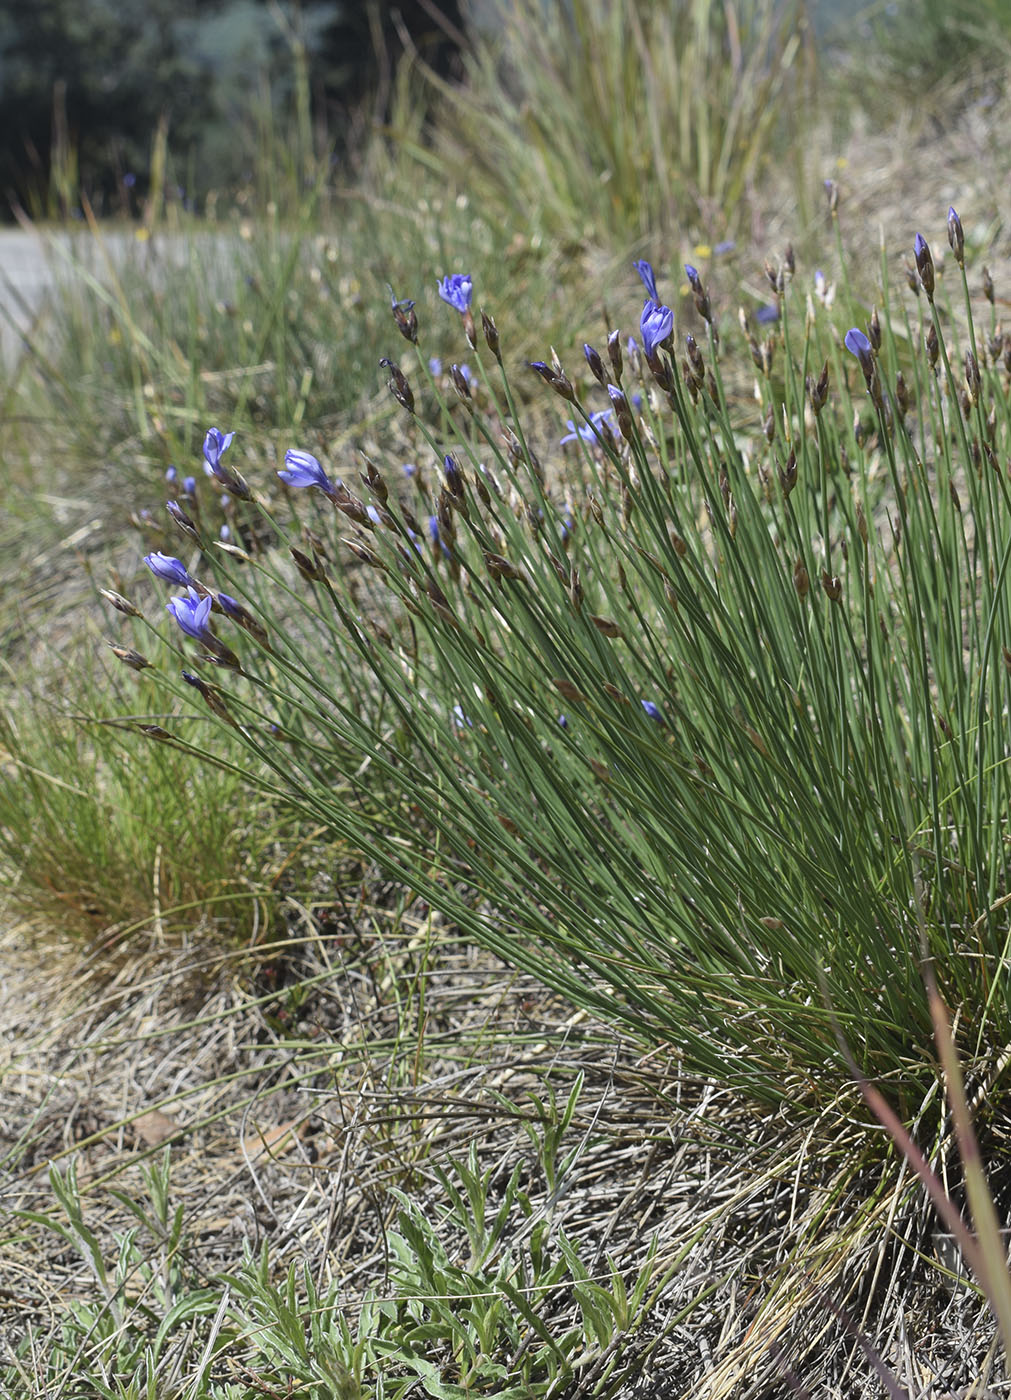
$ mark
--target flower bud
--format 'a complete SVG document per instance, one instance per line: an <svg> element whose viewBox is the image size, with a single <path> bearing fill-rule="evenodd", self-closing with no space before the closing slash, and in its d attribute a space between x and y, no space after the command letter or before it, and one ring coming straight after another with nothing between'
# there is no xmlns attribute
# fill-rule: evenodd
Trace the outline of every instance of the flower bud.
<svg viewBox="0 0 1011 1400"><path fill-rule="evenodd" d="M412 300L397 300L394 294L390 288L392 313L398 329L403 337L412 344L417 344L418 334L418 319L414 308L416 303Z"/></svg>
<svg viewBox="0 0 1011 1400"><path fill-rule="evenodd" d="M948 208L947 227L948 239L956 260L960 268L964 268L964 234L960 219L953 206Z"/></svg>
<svg viewBox="0 0 1011 1400"><path fill-rule="evenodd" d="M413 393L406 377L394 361L385 356L380 362L380 366L389 370L391 377L388 383L389 390L397 400L412 416L415 411L415 403Z"/></svg>
<svg viewBox="0 0 1011 1400"><path fill-rule="evenodd" d="M920 281L928 301L932 302L935 285L934 265L928 244L921 234L917 233L914 242L914 256Z"/></svg>
<svg viewBox="0 0 1011 1400"><path fill-rule="evenodd" d="M496 324L492 316L482 309L481 315L484 337L489 349L497 361L501 364L500 342Z"/></svg>
<svg viewBox="0 0 1011 1400"><path fill-rule="evenodd" d="M791 450L784 466L779 469L779 479L784 498L788 498L795 486L797 481L798 472L795 452Z"/></svg>
<svg viewBox="0 0 1011 1400"><path fill-rule="evenodd" d="M874 306L867 329L867 335L874 353L880 350L882 341L881 326L878 311Z"/></svg>
<svg viewBox="0 0 1011 1400"><path fill-rule="evenodd" d="M620 385L623 370L622 351L619 330L613 330L608 337L608 352L614 383Z"/></svg>
<svg viewBox="0 0 1011 1400"><path fill-rule="evenodd" d="M632 441L634 436L633 419L626 396L622 390L612 384L608 384L607 390L619 429L623 437L628 441Z"/></svg>
<svg viewBox="0 0 1011 1400"><path fill-rule="evenodd" d="M101 589L99 594L118 611L129 617L140 617L143 615L138 608L123 595L113 590Z"/></svg>
<svg viewBox="0 0 1011 1400"><path fill-rule="evenodd" d="M172 500L166 503L166 509L179 528L196 540L200 539L195 523L176 501Z"/></svg>
<svg viewBox="0 0 1011 1400"><path fill-rule="evenodd" d="M116 657L127 666L138 672L153 665L148 659L136 650L123 648L110 642L108 644Z"/></svg>
<svg viewBox="0 0 1011 1400"><path fill-rule="evenodd" d="M450 375L455 391L464 402L469 404L471 400L471 391L469 381L461 366L455 363L450 367Z"/></svg>

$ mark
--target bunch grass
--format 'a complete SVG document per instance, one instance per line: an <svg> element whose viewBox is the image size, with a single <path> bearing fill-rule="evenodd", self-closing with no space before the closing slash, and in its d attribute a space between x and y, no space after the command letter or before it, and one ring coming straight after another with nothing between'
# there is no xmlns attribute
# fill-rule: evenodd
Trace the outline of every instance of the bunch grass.
<svg viewBox="0 0 1011 1400"><path fill-rule="evenodd" d="M631 363L626 390L643 398L621 434L593 427L587 400L556 378L591 439L574 458L542 467L526 445L509 382L493 361L455 419L435 386L435 421L411 414L432 486L403 491L399 470L364 472L381 526L346 536L364 584L339 543L346 515L310 503L318 581L306 595L266 569L219 570L227 587L251 589L271 641L241 664L249 683L213 683L233 730L288 784L305 814L373 850L478 940L588 1007L684 1054L689 1065L768 1099L787 1095L819 1106L849 1078L836 1037L855 1037L863 1072L888 1077L911 1119L929 1093L934 1071L919 1051L930 1035L915 918L926 920L929 952L974 1061L1004 1041L1006 755L1003 740L1006 537L1006 482L995 468L1006 423L1002 362L991 358L965 422L951 362L984 341L969 318L959 344L924 297L905 305L883 284L880 376L891 386L875 407L841 354L837 328L779 270L779 327L754 351L760 412L749 423L733 421L722 381L725 352L712 326L696 372ZM335 804L312 778L313 747L287 737L285 757L261 737L280 699L370 778L362 800ZM812 385L824 363L834 394L825 410L812 408ZM920 348L929 328L944 348L935 374ZM280 623L275 606L303 613L311 634ZM429 516L442 533L431 551L415 536ZM457 464L439 487L441 453L452 444ZM916 399L893 387L901 361Z"/></svg>
<svg viewBox="0 0 1011 1400"><path fill-rule="evenodd" d="M129 732L154 731L167 719L152 692L126 695L119 676L102 669L89 649L64 658L71 675L59 696L47 680L52 668L48 658L36 658L34 679L28 676L24 665L4 668L10 698L0 722L0 867L9 904L39 928L59 929L62 938L102 944L108 958L141 930L151 930L157 939L176 939L202 929L205 936L233 938L270 918L270 878L278 820L265 803L254 803L243 820L246 769L237 748L214 764L192 759L184 744L153 743L139 750L129 742ZM171 722L193 732L203 727L202 718L177 716Z"/></svg>
<svg viewBox="0 0 1011 1400"><path fill-rule="evenodd" d="M586 240L603 247L623 248L670 227L692 230L696 238L716 242L738 233L748 216L752 191L776 152L797 148L813 71L804 5L767 0L718 7L707 0L676 7L580 0L566 10L530 3L498 5L465 54L465 82L452 86L429 75L445 105L431 152L412 146L420 162L447 169L474 195L478 208L527 233L532 244Z"/></svg>

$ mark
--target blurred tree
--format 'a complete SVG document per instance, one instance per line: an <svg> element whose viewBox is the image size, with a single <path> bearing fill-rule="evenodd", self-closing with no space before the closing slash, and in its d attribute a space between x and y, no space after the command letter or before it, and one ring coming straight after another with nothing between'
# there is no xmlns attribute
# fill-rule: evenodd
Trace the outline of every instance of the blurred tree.
<svg viewBox="0 0 1011 1400"><path fill-rule="evenodd" d="M416 52L424 62L443 77L455 76L457 55L464 42L464 20L460 0L368 0L364 2L330 5L331 17L320 32L313 68L325 91L329 107L336 107L341 118L357 110L378 121L384 117L396 66L407 50Z"/></svg>
<svg viewBox="0 0 1011 1400"><path fill-rule="evenodd" d="M6 136L0 150L0 187L7 198L35 212L50 211L54 190L70 172L53 169L54 162L72 165L80 186L100 208L110 200L124 176L146 171L153 132L164 115L176 146L184 149L194 142L213 111L206 67L183 42L186 22L221 8L217 0L33 0L0 0L0 128Z"/></svg>
<svg viewBox="0 0 1011 1400"><path fill-rule="evenodd" d="M395 63L412 46L441 73L449 72L462 23L457 0L205 0L0 0L0 197L7 206L21 205L32 213L67 214L81 191L101 213L136 202L145 192L155 131L166 122L173 168L193 199L246 178L255 153L248 115L265 96L283 111L294 86L291 37L296 32L308 53L317 117L328 116L328 129L345 133L362 129L346 119L360 105L371 119L383 116Z"/></svg>

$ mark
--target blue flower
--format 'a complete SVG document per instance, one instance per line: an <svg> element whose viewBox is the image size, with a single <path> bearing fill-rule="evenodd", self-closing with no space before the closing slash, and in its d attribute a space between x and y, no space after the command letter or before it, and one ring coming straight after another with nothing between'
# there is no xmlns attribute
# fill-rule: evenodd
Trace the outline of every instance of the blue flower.
<svg viewBox="0 0 1011 1400"><path fill-rule="evenodd" d="M452 719L456 728L473 727L473 722L465 712L460 704L456 704L453 708L452 713Z"/></svg>
<svg viewBox="0 0 1011 1400"><path fill-rule="evenodd" d="M433 545L437 547L445 558L452 559L452 552L446 542L441 536L438 518L435 514L428 517L428 532Z"/></svg>
<svg viewBox="0 0 1011 1400"><path fill-rule="evenodd" d="M179 559L160 552L155 552L144 557L144 562L156 577L176 585L188 587L192 582L187 570Z"/></svg>
<svg viewBox="0 0 1011 1400"><path fill-rule="evenodd" d="M185 495L192 497L196 495L196 478L193 476L188 476L183 479L183 491Z"/></svg>
<svg viewBox="0 0 1011 1400"><path fill-rule="evenodd" d="M870 378L873 372L873 359L871 343L866 335L857 328L851 328L844 337L844 343L846 347L859 361L866 377Z"/></svg>
<svg viewBox="0 0 1011 1400"><path fill-rule="evenodd" d="M219 429L212 427L207 432L203 446L203 453L205 460L205 470L207 474L216 476L227 485L231 483L225 471L221 468L220 461L222 455L234 438L234 431L224 435Z"/></svg>
<svg viewBox="0 0 1011 1400"><path fill-rule="evenodd" d="M438 377L442 371L442 364L440 358L432 356L428 362L428 367L433 377Z"/></svg>
<svg viewBox="0 0 1011 1400"><path fill-rule="evenodd" d="M613 431L615 427L612 409L605 409L591 413L589 423L583 423L577 427L573 420L567 420L568 433L559 440L561 445L580 440L591 444L599 442L601 437L599 430L600 425L606 423Z"/></svg>
<svg viewBox="0 0 1011 1400"><path fill-rule="evenodd" d="M714 256L722 256L730 253L734 251L736 247L736 243L733 239L721 241L713 249Z"/></svg>
<svg viewBox="0 0 1011 1400"><path fill-rule="evenodd" d="M177 468L173 465L171 465L166 469L165 476L166 483L172 484L176 483L178 476Z"/></svg>
<svg viewBox="0 0 1011 1400"><path fill-rule="evenodd" d="M645 353L648 361L653 358L664 341L673 333L674 319L671 309L648 299L644 305L640 327Z"/></svg>
<svg viewBox="0 0 1011 1400"><path fill-rule="evenodd" d="M757 309L755 316L756 321L760 324L770 324L779 321L779 310L777 306L773 304L765 304Z"/></svg>
<svg viewBox="0 0 1011 1400"><path fill-rule="evenodd" d="M657 290L654 272L649 262L645 260L639 260L632 264L642 280L650 299L655 303L659 303L659 298Z"/></svg>
<svg viewBox="0 0 1011 1400"><path fill-rule="evenodd" d="M659 724L663 724L663 717L658 707L654 702L644 699L641 703L644 711L648 718Z"/></svg>
<svg viewBox="0 0 1011 1400"><path fill-rule="evenodd" d="M205 640L208 635L208 621L213 601L209 595L201 600L195 591L191 587L188 597L173 597L167 605L167 609L173 616L184 633L198 640Z"/></svg>
<svg viewBox="0 0 1011 1400"><path fill-rule="evenodd" d="M857 328L851 328L844 337L844 344L849 351L862 361L865 357L871 353L871 345L867 336Z"/></svg>
<svg viewBox="0 0 1011 1400"><path fill-rule="evenodd" d="M462 314L469 310L472 296L472 279L470 274L453 274L442 278L438 284L438 293L441 299Z"/></svg>
<svg viewBox="0 0 1011 1400"><path fill-rule="evenodd" d="M569 726L567 717L564 713L557 716L557 722L560 727L567 730Z"/></svg>
<svg viewBox="0 0 1011 1400"><path fill-rule="evenodd" d="M291 487L317 487L329 495L333 494L335 488L316 457L305 451L290 449L285 453L285 465L286 469L277 473L280 479Z"/></svg>
<svg viewBox="0 0 1011 1400"><path fill-rule="evenodd" d="M703 291L700 275L694 266L686 264L684 270L692 291L701 295Z"/></svg>

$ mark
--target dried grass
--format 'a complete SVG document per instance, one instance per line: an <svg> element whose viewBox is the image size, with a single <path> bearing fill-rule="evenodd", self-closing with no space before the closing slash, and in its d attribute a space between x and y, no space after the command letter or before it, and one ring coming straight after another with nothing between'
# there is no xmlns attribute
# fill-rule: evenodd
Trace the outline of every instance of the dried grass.
<svg viewBox="0 0 1011 1400"><path fill-rule="evenodd" d="M641 1373L620 1394L711 1399L783 1395L787 1368L824 1396L878 1393L853 1329L868 1333L892 1364L957 1389L987 1371L994 1333L985 1309L963 1284L950 1289L913 1250L930 1251L929 1220L898 1164L859 1168L864 1131L848 1126L844 1109L814 1126L792 1122L788 1112L764 1116L724 1091L685 1079L663 1054L648 1055L436 927L438 954L428 962L420 954L434 934L421 910L402 920L394 938L389 913L359 909L354 924L292 910L292 937L273 947L217 953L200 947L136 949L115 976L22 927L0 943L4 1045L0 1067L0 1209L5 1282L0 1301L8 1347L30 1330L44 1339L72 1299L92 1296L93 1277L57 1237L14 1223L13 1211L52 1208L45 1168L74 1154L89 1226L105 1241L132 1222L107 1187L139 1193L141 1164L170 1146L174 1203L185 1207L193 1265L207 1278L236 1269L244 1253L268 1240L275 1269L305 1260L322 1284L338 1277L351 1312L367 1288L382 1289L396 1185L435 1219L445 1200L432 1168L476 1144L482 1168L493 1167L492 1192L531 1151L523 1125L549 1085L563 1099L580 1073L586 1082L566 1145L581 1144L578 1162L556 1198L535 1201L598 1268L612 1254L629 1274L641 1267L656 1234L658 1273L682 1256L637 1347ZM301 982L309 988L294 1014L285 1008L286 992ZM424 984L423 1025L403 1002L421 1003L419 973ZM572 1300L558 1298L559 1326Z"/></svg>

